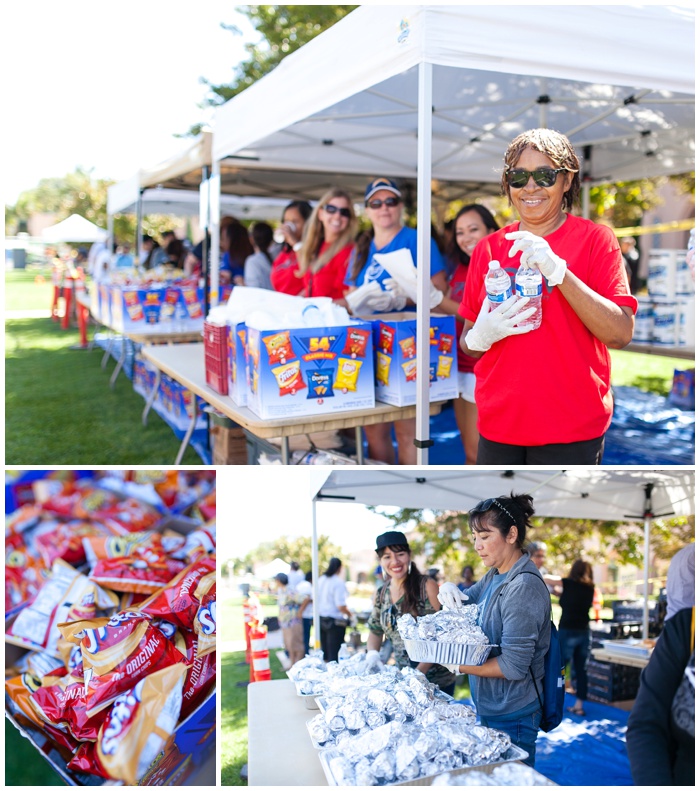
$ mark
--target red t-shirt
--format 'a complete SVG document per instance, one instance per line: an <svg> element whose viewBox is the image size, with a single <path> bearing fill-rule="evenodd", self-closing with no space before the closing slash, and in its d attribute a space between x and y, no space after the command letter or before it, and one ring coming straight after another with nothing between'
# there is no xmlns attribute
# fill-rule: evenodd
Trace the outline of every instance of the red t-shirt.
<svg viewBox="0 0 700 791"><path fill-rule="evenodd" d="M329 297L334 300L342 299L348 287L344 282L346 277L349 258L354 245L350 243L344 247L315 273L308 271L304 274L302 295L306 297ZM324 241L318 255L323 255L330 245Z"/></svg>
<svg viewBox="0 0 700 791"><path fill-rule="evenodd" d="M611 362L607 347L587 329L557 287L551 288L543 281L542 324L538 329L522 335L511 336L494 344L476 363L476 401L479 415L478 426L480 434L491 441L524 446L583 441L601 437L610 425L614 406L610 386ZM630 293L619 245L611 229L568 214L565 223L546 238L553 251L567 262L569 270L596 292L620 306L626 306L636 311L637 301ZM460 314L471 323L475 321L485 297L484 279L490 259L498 260L514 279L521 256L508 257L512 242L504 238L507 233L518 230L520 223L515 223L490 235L479 242L471 258Z"/></svg>
<svg viewBox="0 0 700 791"><path fill-rule="evenodd" d="M272 288L276 291L295 296L300 294L303 288L303 281L299 274L298 264L296 253L292 250L283 250L277 257L273 263L270 276Z"/></svg>
<svg viewBox="0 0 700 791"><path fill-rule="evenodd" d="M462 302L465 287L465 283L469 267L458 262L449 282L449 298L458 303ZM459 343L463 327L463 323L460 317L456 317L456 326L457 336L455 340L457 348L457 352L458 372L469 373L473 372L477 360L463 352Z"/></svg>

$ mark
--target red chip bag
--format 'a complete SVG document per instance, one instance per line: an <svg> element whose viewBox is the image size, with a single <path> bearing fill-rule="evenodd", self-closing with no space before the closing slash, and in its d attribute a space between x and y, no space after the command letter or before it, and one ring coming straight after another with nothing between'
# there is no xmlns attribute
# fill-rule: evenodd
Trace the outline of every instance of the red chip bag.
<svg viewBox="0 0 700 791"><path fill-rule="evenodd" d="M146 676L171 665L185 662L182 653L156 628L152 625L150 616L136 611L123 611L110 618L89 619L58 625L65 639L81 644L87 696L86 703L88 715L92 716L114 702L122 693L131 688Z"/></svg>
<svg viewBox="0 0 700 791"><path fill-rule="evenodd" d="M342 354L353 357L365 357L367 345L371 334L371 330L363 330L351 326L347 328L346 342Z"/></svg>
<svg viewBox="0 0 700 791"><path fill-rule="evenodd" d="M181 561L173 559L164 554L146 550L129 556L102 559L97 562L90 576L103 587L114 591L146 594L150 594L163 587L184 568L185 564Z"/></svg>
<svg viewBox="0 0 700 791"><path fill-rule="evenodd" d="M155 618L159 618L173 623L177 626L191 631L195 631L194 622L202 603L196 592L203 577L208 574L215 573L216 567L215 557L207 556L196 561L187 567L164 587L161 591L153 595L140 606L140 611Z"/></svg>
<svg viewBox="0 0 700 791"><path fill-rule="evenodd" d="M78 566L84 563L86 558L83 539L88 537L103 536L107 533L107 529L96 523L77 520L57 525L55 529L48 532L40 532L35 538L35 543L47 567L52 565L54 561L59 558L74 566Z"/></svg>
<svg viewBox="0 0 700 791"><path fill-rule="evenodd" d="M197 636L191 632L183 632L186 648L187 675L184 682L182 708L180 716L181 721L185 720L203 701L207 696L215 683L216 675L216 653L212 651L204 655L198 654L198 643Z"/></svg>
<svg viewBox="0 0 700 791"><path fill-rule="evenodd" d="M72 737L80 741L96 741L99 729L107 714L107 710L89 714L87 710L87 695L83 678L68 675L57 678L42 679L42 686L33 693L30 702L39 717L49 724L68 731Z"/></svg>
<svg viewBox="0 0 700 791"><path fill-rule="evenodd" d="M108 779L112 779L107 772L101 765L97 757L97 746L96 742L85 742L80 744L73 757L66 766L71 771L92 774Z"/></svg>
<svg viewBox="0 0 700 791"><path fill-rule="evenodd" d="M153 527L162 517L155 508L134 498L127 498L108 507L100 509L93 514L92 518L103 522L117 535L122 535L128 533L145 531Z"/></svg>

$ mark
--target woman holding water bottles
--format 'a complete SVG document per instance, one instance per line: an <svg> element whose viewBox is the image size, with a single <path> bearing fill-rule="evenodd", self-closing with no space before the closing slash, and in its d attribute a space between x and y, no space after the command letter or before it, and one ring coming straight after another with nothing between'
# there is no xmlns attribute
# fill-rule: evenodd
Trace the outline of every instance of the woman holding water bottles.
<svg viewBox="0 0 700 791"><path fill-rule="evenodd" d="M479 359L475 367L479 436L477 464L601 464L605 433L612 419L611 364L608 348L624 348L632 338L637 301L630 293L619 245L612 230L570 213L580 190L579 160L569 139L552 129L532 129L516 137L506 150L501 185L521 219L481 240L474 250L459 312L466 319L460 345L466 353ZM486 293L485 277L493 260L512 277L521 269L517 281L526 294L535 292L539 278L524 270L534 270L542 276L541 325L535 329L527 320L536 312L526 296L509 295L494 308Z"/></svg>

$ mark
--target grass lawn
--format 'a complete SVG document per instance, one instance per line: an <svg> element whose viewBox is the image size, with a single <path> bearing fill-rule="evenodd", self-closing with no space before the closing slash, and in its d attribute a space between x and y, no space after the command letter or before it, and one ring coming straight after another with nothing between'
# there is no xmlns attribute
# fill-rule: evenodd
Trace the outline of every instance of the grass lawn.
<svg viewBox="0 0 700 791"><path fill-rule="evenodd" d="M33 745L17 731L10 721L5 719L5 742L4 746L5 758L5 786L23 786L27 787L48 786L62 786L66 785L60 777L50 766Z"/></svg>
<svg viewBox="0 0 700 791"><path fill-rule="evenodd" d="M51 281L51 268L42 267L22 270L10 270L5 273L5 311L50 309L53 295L53 287Z"/></svg>

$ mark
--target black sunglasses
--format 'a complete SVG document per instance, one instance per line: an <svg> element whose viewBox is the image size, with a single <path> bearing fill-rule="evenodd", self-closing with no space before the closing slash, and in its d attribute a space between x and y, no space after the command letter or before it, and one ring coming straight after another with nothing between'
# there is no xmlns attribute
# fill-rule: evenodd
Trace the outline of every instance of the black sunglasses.
<svg viewBox="0 0 700 791"><path fill-rule="evenodd" d="M399 205L400 201L398 197L390 197L384 200L378 199L371 200L366 202L366 206L373 209L380 209L384 205L390 208L395 207Z"/></svg>
<svg viewBox="0 0 700 791"><path fill-rule="evenodd" d="M341 216L349 219L351 217L351 213L349 208L343 207L342 208L331 204L328 204L322 207L329 214L335 214L337 211Z"/></svg>
<svg viewBox="0 0 700 791"><path fill-rule="evenodd" d="M561 172L565 172L566 168L560 168L556 169L547 167L540 167L533 171L529 171L524 169L514 169L506 172L506 180L509 186L520 189L525 187L529 181L531 176L534 180L536 185L540 187L552 187L556 181L557 175Z"/></svg>
<svg viewBox="0 0 700 791"><path fill-rule="evenodd" d="M514 525L516 521L512 514L503 506L497 498L489 498L478 503L475 507L471 509L469 513L483 513L488 511L494 506L498 507L502 511L511 519Z"/></svg>

